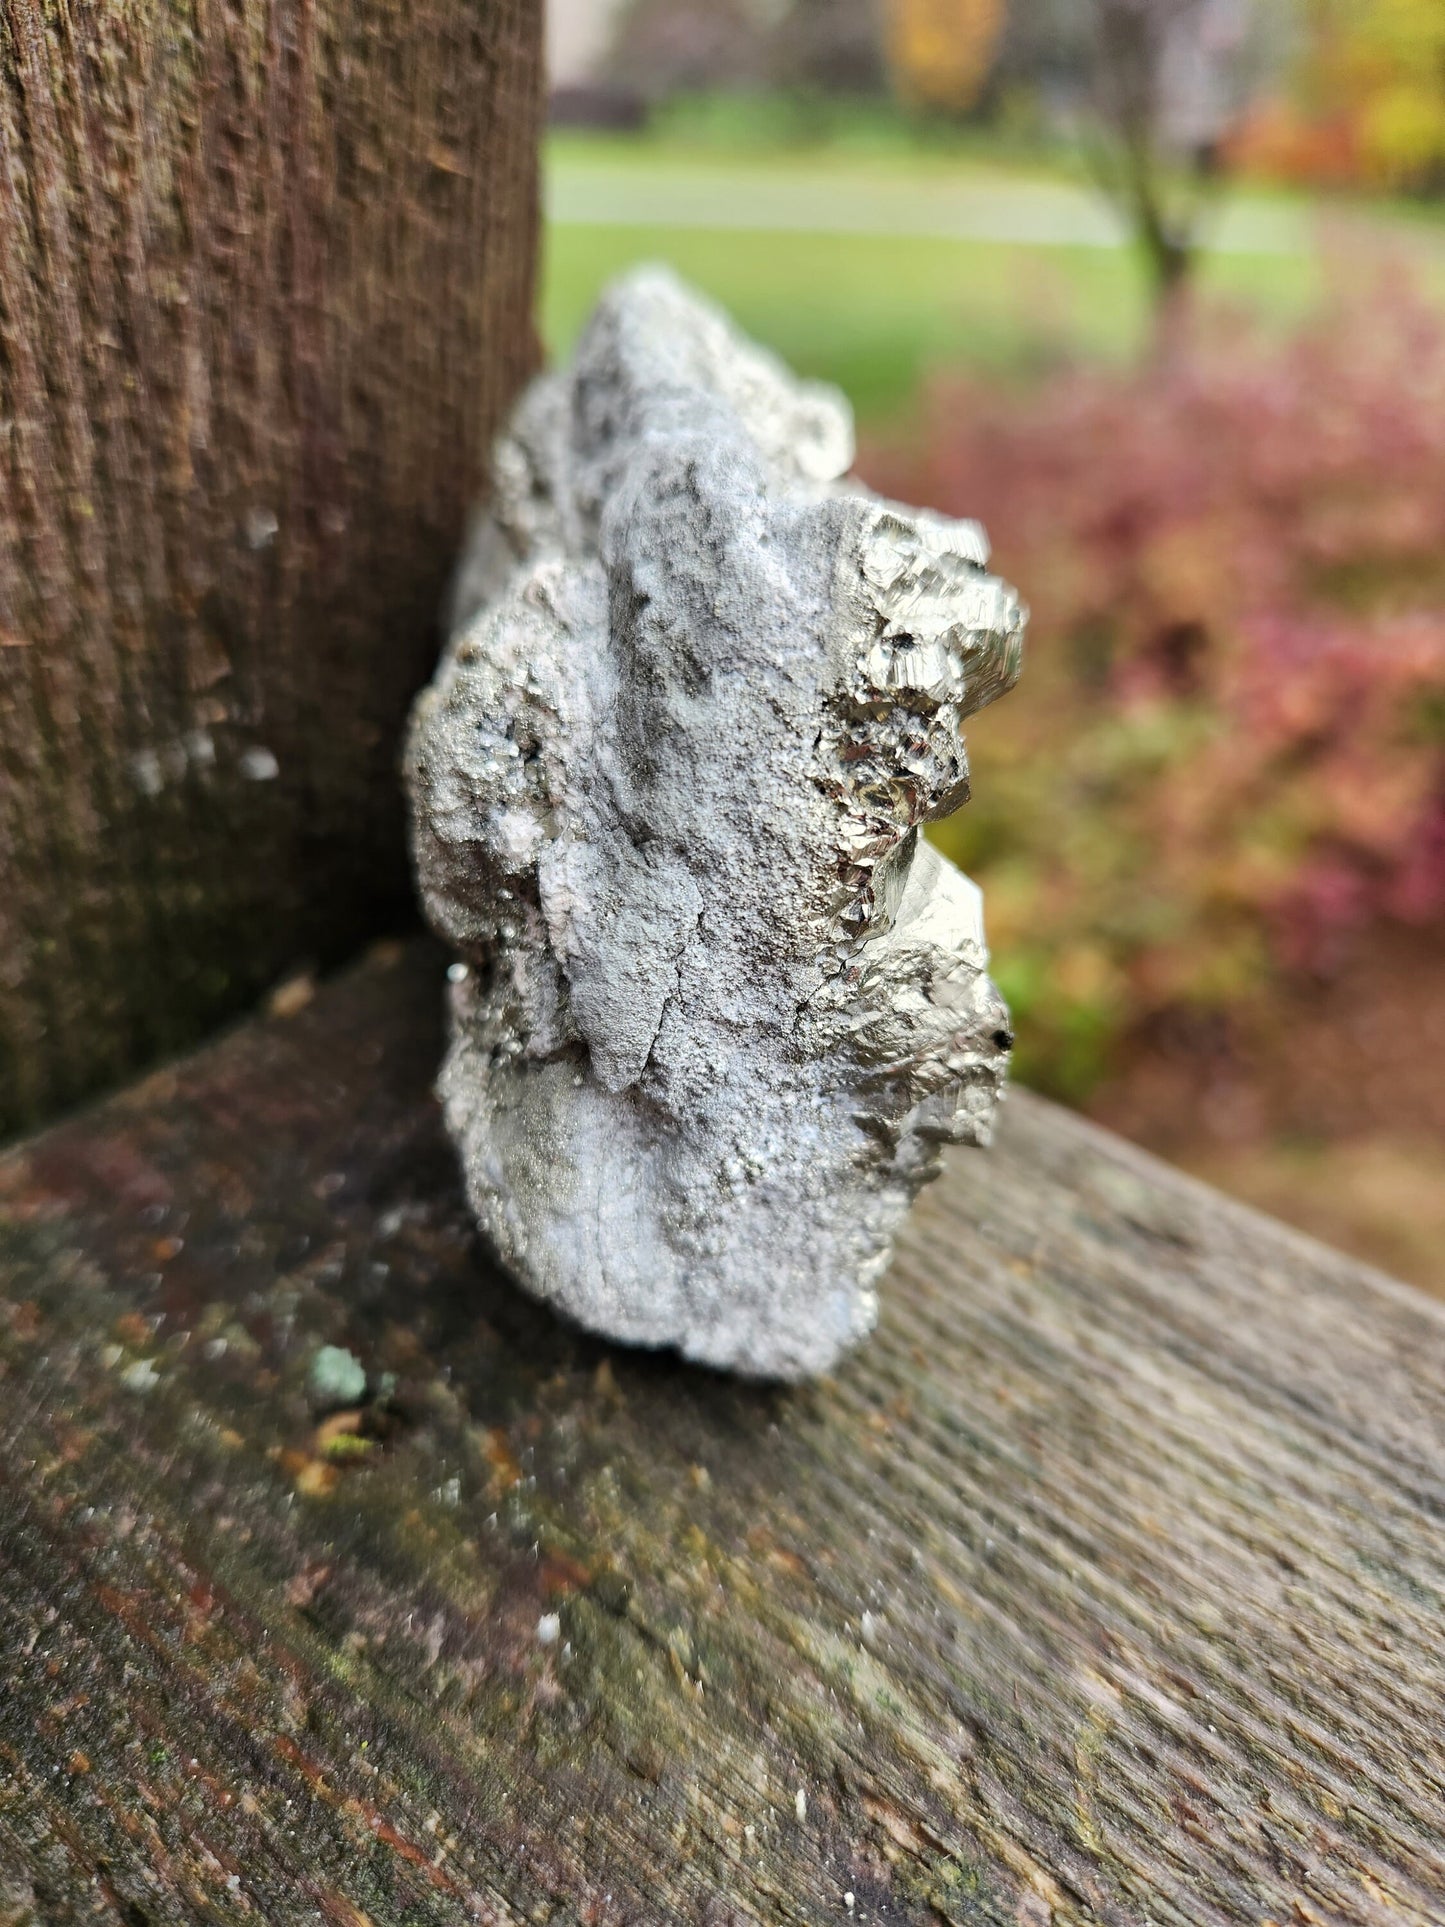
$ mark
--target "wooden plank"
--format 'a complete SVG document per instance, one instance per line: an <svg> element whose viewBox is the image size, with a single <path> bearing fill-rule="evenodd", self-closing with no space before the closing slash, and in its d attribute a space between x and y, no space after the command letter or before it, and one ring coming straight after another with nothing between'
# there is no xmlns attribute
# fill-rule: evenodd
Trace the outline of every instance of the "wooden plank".
<svg viewBox="0 0 1445 1927"><path fill-rule="evenodd" d="M412 913L395 747L411 698L436 659L436 613L501 417L536 359L532 298L542 77L539 0L229 0L0 0L0 1135L207 1035L302 959L335 964Z"/></svg>
<svg viewBox="0 0 1445 1927"><path fill-rule="evenodd" d="M0 1168L4 1368L0 1505L6 1690L0 1706L0 1918L52 1922L824 1921L1425 1923L1445 1918L1445 1316L1439 1306L1226 1202L1063 1112L1018 1093L996 1151L959 1156L912 1216L875 1341L827 1383L791 1392L745 1386L573 1334L499 1280L476 1249L428 1085L438 1052L439 955L425 947L375 957L295 1016L257 1024L15 1151ZM351 1459L325 1457L307 1379L321 1344L346 1346L395 1391L367 1403Z"/></svg>

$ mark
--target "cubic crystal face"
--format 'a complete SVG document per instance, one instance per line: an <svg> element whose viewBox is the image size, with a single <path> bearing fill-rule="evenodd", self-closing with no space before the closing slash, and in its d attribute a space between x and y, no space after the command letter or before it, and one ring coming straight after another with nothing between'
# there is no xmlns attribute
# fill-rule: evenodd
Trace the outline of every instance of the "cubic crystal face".
<svg viewBox="0 0 1445 1927"><path fill-rule="evenodd" d="M850 477L852 418L836 391L800 381L667 272L646 268L621 279L601 299L569 368L534 382L496 448L494 492L458 573L450 645L413 714L406 759L416 870L429 920L458 953L441 1095L481 1229L520 1282L597 1332L752 1375L793 1379L824 1370L871 1329L895 1229L947 1142L986 1143L1007 1067L1009 1015L988 978L979 890L919 837L919 824L957 809L969 792L961 722L1017 679L1024 614L1013 591L987 573L983 530L879 499Z"/></svg>

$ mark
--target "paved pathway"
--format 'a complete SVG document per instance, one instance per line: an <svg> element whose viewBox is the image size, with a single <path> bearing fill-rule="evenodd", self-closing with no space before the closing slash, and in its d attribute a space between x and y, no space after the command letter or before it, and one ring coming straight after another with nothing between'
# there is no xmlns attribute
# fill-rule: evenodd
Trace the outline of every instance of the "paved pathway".
<svg viewBox="0 0 1445 1927"><path fill-rule="evenodd" d="M546 209L549 220L564 225L646 227L887 235L926 240L987 242L1042 247L1117 248L1128 243L1128 231L1103 195L1066 182L966 177L894 178L854 171L849 164L781 170L691 164L672 167L565 158L552 160L546 178ZM1211 243L1218 252L1279 255L1309 252L1314 243L1308 210L1282 202L1224 200L1212 225Z"/></svg>

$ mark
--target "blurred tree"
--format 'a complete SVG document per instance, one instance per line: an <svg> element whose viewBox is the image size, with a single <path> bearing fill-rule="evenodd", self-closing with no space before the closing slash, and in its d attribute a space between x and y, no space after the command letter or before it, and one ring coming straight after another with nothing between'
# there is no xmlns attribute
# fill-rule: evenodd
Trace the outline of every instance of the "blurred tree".
<svg viewBox="0 0 1445 1927"><path fill-rule="evenodd" d="M607 64L610 76L650 100L713 88L763 84L767 77L767 52L773 23L771 17L747 0L630 0L618 17Z"/></svg>
<svg viewBox="0 0 1445 1927"><path fill-rule="evenodd" d="M1086 143L1097 173L1136 236L1161 308L1168 309L1188 275L1197 247L1205 208L1218 181L1225 139L1265 78L1281 71L1290 42L1297 0L886 0L888 52L896 89L906 101L932 109L962 113L974 105L988 83L1012 99L1021 87L1037 99L1047 117L1084 125ZM1440 0L1371 0L1375 5L1440 10Z"/></svg>
<svg viewBox="0 0 1445 1927"><path fill-rule="evenodd" d="M770 88L803 95L856 95L879 91L884 77L877 0L630 0L618 17L608 64L611 77L651 99L718 88Z"/></svg>
<svg viewBox="0 0 1445 1927"><path fill-rule="evenodd" d="M1315 0L1312 10L1312 91L1323 114L1341 116L1350 128L1359 165L1367 177L1389 187L1438 191L1445 180L1445 4L1440 0Z"/></svg>
<svg viewBox="0 0 1445 1927"><path fill-rule="evenodd" d="M1005 23L1005 0L888 0L886 18L887 57L895 89L908 105L948 113L965 113L977 103L993 66Z"/></svg>
<svg viewBox="0 0 1445 1927"><path fill-rule="evenodd" d="M1006 83L1040 93L1048 106L1078 100L1087 82L1087 42L1079 0L1007 0L1004 30L998 56L999 73Z"/></svg>
<svg viewBox="0 0 1445 1927"><path fill-rule="evenodd" d="M879 8L875 0L792 0L777 22L770 46L769 76L777 85L798 90L850 95L875 94L883 88L885 73Z"/></svg>
<svg viewBox="0 0 1445 1927"><path fill-rule="evenodd" d="M1099 177L1130 224L1146 264L1161 311L1169 310L1187 278L1198 248L1203 213L1218 177L1223 138L1257 83L1277 9L1262 0L1084 0L1078 12L1097 134L1092 152Z"/></svg>

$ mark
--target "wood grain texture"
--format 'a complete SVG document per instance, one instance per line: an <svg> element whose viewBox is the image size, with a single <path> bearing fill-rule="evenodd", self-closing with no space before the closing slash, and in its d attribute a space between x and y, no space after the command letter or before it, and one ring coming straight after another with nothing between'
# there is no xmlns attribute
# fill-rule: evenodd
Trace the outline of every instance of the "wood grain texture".
<svg viewBox="0 0 1445 1927"><path fill-rule="evenodd" d="M428 1085L439 1047L440 958L425 947L376 957L292 1017L254 1025L14 1152L0 1168L0 1543L5 1609L0 1636L0 1916L18 1922L620 1922L1417 1923L1445 1918L1445 1318L1441 1308L1192 1184L1069 1115L1016 1093L997 1149L958 1157L912 1215L875 1340L826 1383L787 1394L608 1349L563 1328L497 1278L475 1246ZM373 1376L342 1459L308 1397L308 1370L320 1343L350 1346Z"/></svg>
<svg viewBox="0 0 1445 1927"><path fill-rule="evenodd" d="M531 0L0 0L0 1134L207 1032L300 957L337 962L410 905L393 756L401 717L436 653L435 614L498 416L531 366L540 4Z"/></svg>

